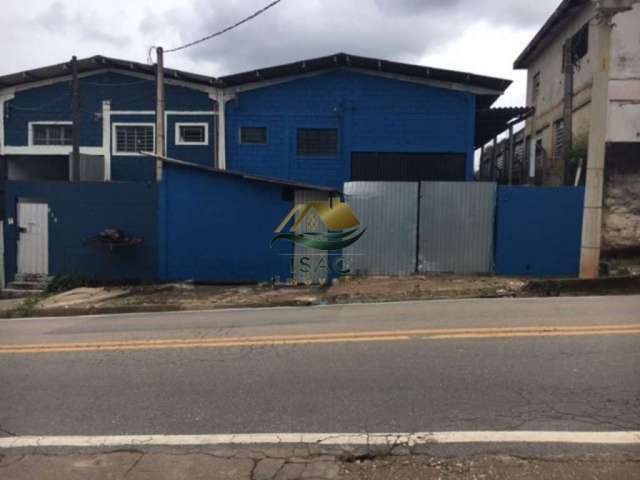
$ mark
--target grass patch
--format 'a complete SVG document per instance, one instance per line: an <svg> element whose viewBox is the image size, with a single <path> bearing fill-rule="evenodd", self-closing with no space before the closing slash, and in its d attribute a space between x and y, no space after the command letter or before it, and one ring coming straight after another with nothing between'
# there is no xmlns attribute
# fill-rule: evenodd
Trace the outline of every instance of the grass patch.
<svg viewBox="0 0 640 480"><path fill-rule="evenodd" d="M49 281L46 287L46 293L50 294L54 294L61 293L80 287L87 286L88 284L87 280L83 277L78 275L68 274L70 275L63 275L54 277L53 279Z"/></svg>
<svg viewBox="0 0 640 480"><path fill-rule="evenodd" d="M32 316L34 310L36 306L40 301L44 297L40 295L35 296L27 297L13 312L12 316L24 318Z"/></svg>

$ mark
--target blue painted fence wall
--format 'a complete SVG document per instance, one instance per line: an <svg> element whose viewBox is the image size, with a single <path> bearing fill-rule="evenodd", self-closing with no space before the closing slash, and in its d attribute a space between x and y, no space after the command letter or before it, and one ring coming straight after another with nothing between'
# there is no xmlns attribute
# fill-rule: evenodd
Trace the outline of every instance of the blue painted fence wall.
<svg viewBox="0 0 640 480"><path fill-rule="evenodd" d="M496 244L495 267L496 273L501 275L528 276L561 276L570 277L579 275L580 254L584 193L584 188L580 187L537 188L498 186L497 199Z"/></svg>
<svg viewBox="0 0 640 480"><path fill-rule="evenodd" d="M43 200L47 202L50 209L49 220L49 275L76 274L92 280L128 280L155 279L157 275L158 246L157 241L157 187L155 183L113 183L23 182L6 182L5 248L6 269L9 281L13 280L17 267L17 245L18 235L17 222L8 225L7 218L16 219L17 202L19 197ZM143 245L117 249L112 252L93 245L85 245L84 241L107 228L118 228L131 235L144 237Z"/></svg>
<svg viewBox="0 0 640 480"><path fill-rule="evenodd" d="M104 72L80 78L81 147L102 147L102 101L111 100L111 111L142 112L155 110L155 81L135 76L112 72ZM15 97L6 103L5 116L5 132L6 146L28 146L28 123L35 121L71 121L71 81L62 81L56 83L16 92ZM168 115L167 130L167 150L169 154L184 160L214 167L215 145L214 115ZM214 112L215 103L206 92L186 87L166 84L166 107L167 111ZM112 181L141 181L154 179L154 165L145 158L134 155L113 155L112 160ZM209 146L181 146L175 144L175 121L184 122L205 122L209 124ZM155 115L136 114L132 115L112 114L111 123L155 123Z"/></svg>
<svg viewBox="0 0 640 480"><path fill-rule="evenodd" d="M293 199L285 193L286 187L175 165L165 164L162 182L159 187L159 242L160 246L159 269L161 281L173 281L191 279L195 281L223 283L239 283L265 281L278 277L283 280L289 277L292 246L282 241L270 248L270 241L277 226L293 207Z"/></svg>
<svg viewBox="0 0 640 480"><path fill-rule="evenodd" d="M352 152L454 152L467 154L467 180L473 178L473 150L475 111L475 98L473 94L428 86L345 70L339 70L241 93L227 104L227 161L230 169L262 175L342 188L342 183L350 179L350 160ZM339 132L339 154L331 157L299 157L296 153L296 129L305 128L337 128ZM239 131L242 126L267 126L267 145L240 145Z"/></svg>

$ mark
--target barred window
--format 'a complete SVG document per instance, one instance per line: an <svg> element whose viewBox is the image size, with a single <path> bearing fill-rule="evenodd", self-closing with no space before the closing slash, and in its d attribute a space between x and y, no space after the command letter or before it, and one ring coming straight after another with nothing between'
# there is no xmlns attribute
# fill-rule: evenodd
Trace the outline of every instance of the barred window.
<svg viewBox="0 0 640 480"><path fill-rule="evenodd" d="M143 151L154 152L154 127L151 125L115 125L116 135L115 149L116 153L137 153Z"/></svg>
<svg viewBox="0 0 640 480"><path fill-rule="evenodd" d="M564 120L560 120L554 123L554 158L557 162L563 160L564 147L565 135Z"/></svg>
<svg viewBox="0 0 640 480"><path fill-rule="evenodd" d="M32 124L33 134L33 145L64 145L72 145L72 126L67 124Z"/></svg>
<svg viewBox="0 0 640 480"><path fill-rule="evenodd" d="M241 127L240 132L240 140L242 144L267 144L267 131L266 127Z"/></svg>
<svg viewBox="0 0 640 480"><path fill-rule="evenodd" d="M338 148L338 133L337 129L329 128L300 128L297 132L297 154L301 156L318 156L323 155L332 156L337 154Z"/></svg>

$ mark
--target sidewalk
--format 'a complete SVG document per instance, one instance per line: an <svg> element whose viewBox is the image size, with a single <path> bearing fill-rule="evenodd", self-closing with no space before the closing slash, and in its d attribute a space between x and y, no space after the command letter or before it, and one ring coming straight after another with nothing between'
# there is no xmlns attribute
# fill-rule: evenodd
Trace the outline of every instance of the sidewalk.
<svg viewBox="0 0 640 480"><path fill-rule="evenodd" d="M389 456L371 459L341 459L323 454L309 455L308 449L275 449L259 451L229 451L220 450L204 453L148 453L127 451L99 454L45 455L41 454L7 455L0 458L0 480L38 479L43 480L88 480L117 479L138 480L201 480L279 480L316 479L375 480L437 479L448 480L477 479L513 479L578 480L586 478L594 480L627 480L640 479L640 456L618 455L562 456L534 458L526 458L501 455L481 455L441 458L423 455L403 456Z"/></svg>

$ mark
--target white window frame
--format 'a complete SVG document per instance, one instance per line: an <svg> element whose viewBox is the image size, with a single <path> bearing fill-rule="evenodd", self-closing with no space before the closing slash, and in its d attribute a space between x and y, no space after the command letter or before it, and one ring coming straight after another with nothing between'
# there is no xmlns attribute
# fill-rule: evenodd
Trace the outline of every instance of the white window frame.
<svg viewBox="0 0 640 480"><path fill-rule="evenodd" d="M209 145L209 122L175 122L175 145L188 146ZM204 141L200 142L185 142L180 139L180 127L184 126L189 127L204 127Z"/></svg>
<svg viewBox="0 0 640 480"><path fill-rule="evenodd" d="M152 127L153 143L153 151L155 151L156 132L155 131L155 123L147 122L143 123L137 122L117 122L112 124L112 156L144 156L143 154L135 152L131 152L127 151L123 152L117 149L117 127L123 126L124 127Z"/></svg>
<svg viewBox="0 0 640 480"><path fill-rule="evenodd" d="M66 125L73 125L73 121L29 121L28 124L28 146L31 147L47 149L47 148L56 147L60 148L67 149L71 148L71 145L36 145L34 142L34 125L49 125L53 126Z"/></svg>

